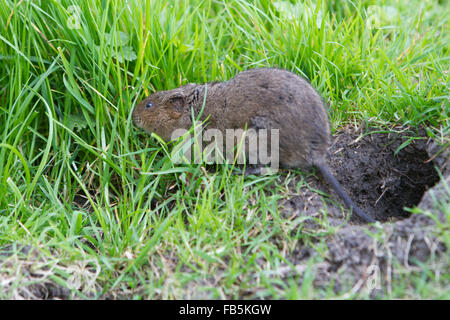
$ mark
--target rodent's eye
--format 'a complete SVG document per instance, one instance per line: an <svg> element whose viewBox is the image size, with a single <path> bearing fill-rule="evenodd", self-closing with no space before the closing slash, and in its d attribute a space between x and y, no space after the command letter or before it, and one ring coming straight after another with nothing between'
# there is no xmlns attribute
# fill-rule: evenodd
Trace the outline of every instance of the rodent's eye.
<svg viewBox="0 0 450 320"><path fill-rule="evenodd" d="M148 102L145 106L146 109L148 109L152 107L153 106L152 102Z"/></svg>

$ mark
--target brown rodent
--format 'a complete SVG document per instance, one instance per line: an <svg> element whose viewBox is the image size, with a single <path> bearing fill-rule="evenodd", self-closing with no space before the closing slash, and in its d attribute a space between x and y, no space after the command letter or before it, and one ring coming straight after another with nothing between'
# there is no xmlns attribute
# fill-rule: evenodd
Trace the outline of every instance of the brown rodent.
<svg viewBox="0 0 450 320"><path fill-rule="evenodd" d="M156 92L139 103L133 113L134 124L150 133L154 132L168 142L171 138L172 132L177 128L188 129L192 126L192 112L198 116L204 101L205 85L207 94L201 120L208 118L208 128L215 128L223 132L227 129L249 128L260 129L279 129L279 159L281 168L307 168L315 166L344 202L358 216L367 222L376 222L355 205L326 166L327 151L330 141L329 120L321 97L307 81L295 74L285 70L273 68L261 68L243 71L228 81L203 84L189 84L173 90Z"/></svg>

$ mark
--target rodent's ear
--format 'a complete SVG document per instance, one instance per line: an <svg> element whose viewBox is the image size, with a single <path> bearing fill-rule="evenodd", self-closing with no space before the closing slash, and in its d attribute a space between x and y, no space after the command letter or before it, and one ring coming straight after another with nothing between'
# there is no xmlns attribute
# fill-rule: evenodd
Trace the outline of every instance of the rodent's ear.
<svg viewBox="0 0 450 320"><path fill-rule="evenodd" d="M178 91L176 91L168 97L168 101L175 107L177 111L182 112L184 106L185 100L185 96L182 92Z"/></svg>

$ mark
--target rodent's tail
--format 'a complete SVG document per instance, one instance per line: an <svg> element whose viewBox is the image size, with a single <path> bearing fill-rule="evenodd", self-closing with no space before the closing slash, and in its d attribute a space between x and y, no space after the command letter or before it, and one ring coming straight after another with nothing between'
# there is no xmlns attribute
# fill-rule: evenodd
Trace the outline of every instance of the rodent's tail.
<svg viewBox="0 0 450 320"><path fill-rule="evenodd" d="M358 208L350 198L333 175L329 170L325 163L315 164L315 165L320 171L322 175L325 179L333 188L348 208L352 209L353 213L354 213L359 217L365 221L371 223L375 223L376 221L365 213L365 212Z"/></svg>

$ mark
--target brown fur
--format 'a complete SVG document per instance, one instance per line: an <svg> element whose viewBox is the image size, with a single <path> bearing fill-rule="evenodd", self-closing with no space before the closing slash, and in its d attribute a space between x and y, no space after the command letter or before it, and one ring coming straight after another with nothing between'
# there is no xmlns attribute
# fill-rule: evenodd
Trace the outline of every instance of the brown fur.
<svg viewBox="0 0 450 320"><path fill-rule="evenodd" d="M202 119L210 115L208 128L216 128L225 133L225 129L251 128L258 129L280 129L280 135L280 165L287 168L308 167L324 162L329 144L329 121L321 97L306 80L286 70L271 68L261 68L248 70L240 73L229 81L207 84L207 97ZM189 84L173 90L156 92L145 99L134 109L133 118L137 126L149 132L154 132L166 140L170 140L172 130L179 128L188 129L192 126L191 115L191 107L196 115L200 112L203 102L206 84ZM149 109L144 108L149 101L153 102L153 107Z"/></svg>

